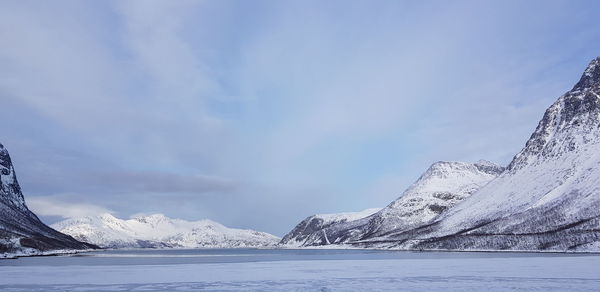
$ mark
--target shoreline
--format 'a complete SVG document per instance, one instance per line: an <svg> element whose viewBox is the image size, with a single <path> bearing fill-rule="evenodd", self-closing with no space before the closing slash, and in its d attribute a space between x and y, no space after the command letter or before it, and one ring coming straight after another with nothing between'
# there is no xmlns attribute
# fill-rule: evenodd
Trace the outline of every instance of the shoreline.
<svg viewBox="0 0 600 292"><path fill-rule="evenodd" d="M299 250L308 249L319 249L324 250L328 249L335 250L370 250L389 251L420 252L437 252L452 253L456 252L461 253L471 252L476 253L537 253L560 254L596 254L600 255L600 251L576 251L544 250L486 250L482 249L472 250L463 250L441 249L405 249L383 248L368 248L347 246L337 246L325 245L323 246L293 247L275 247L282 249L295 249Z"/></svg>
<svg viewBox="0 0 600 292"><path fill-rule="evenodd" d="M427 250L405 249L373 248L365 248L341 246L321 246L299 247L274 246L272 247L240 247L224 248L220 247L208 248L110 248L82 250L58 250L39 252L32 252L6 253L0 254L0 260L13 260L26 257L41 257L60 256L73 255L97 251L122 251L153 250L205 250L228 249L244 249L273 250L354 250L376 251L399 252L424 253L516 253L539 254L581 255L600 255L600 251L577 251L535 250L455 250L439 249Z"/></svg>
<svg viewBox="0 0 600 292"><path fill-rule="evenodd" d="M53 256L70 255L89 252L98 251L98 249L90 249L86 250L62 250L40 251L23 251L15 253L0 253L0 260L14 260L19 258L30 257L48 257Z"/></svg>

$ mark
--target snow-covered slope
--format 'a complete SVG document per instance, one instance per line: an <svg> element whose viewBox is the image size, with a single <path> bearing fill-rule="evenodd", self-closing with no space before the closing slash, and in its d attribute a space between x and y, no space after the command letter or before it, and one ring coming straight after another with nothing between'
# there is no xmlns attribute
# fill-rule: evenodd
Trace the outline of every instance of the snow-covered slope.
<svg viewBox="0 0 600 292"><path fill-rule="evenodd" d="M320 214L309 216L301 222L291 231L283 237L280 243L281 245L289 247L299 247L304 245L307 238L311 235L333 225L364 218L373 214L381 210L381 208L372 208L357 212L327 214Z"/></svg>
<svg viewBox="0 0 600 292"><path fill-rule="evenodd" d="M452 162L438 162L434 164L412 185L405 191L401 197L394 201L386 207L370 216L361 219L333 224L310 233L302 242L303 246L335 244L368 244L363 241L380 241L385 240L396 232L400 232L427 224L436 218L445 211L468 197L477 190L499 175L505 169L488 161L480 161L476 163Z"/></svg>
<svg viewBox="0 0 600 292"><path fill-rule="evenodd" d="M276 236L266 233L249 230L228 228L218 223L208 220L204 220L191 222L179 219L172 219L160 214L136 217L126 220L116 218L110 214L70 219L51 225L56 229L70 235L79 240L95 244L102 247L112 248L133 247L179 247L190 248L213 247L261 247L274 245L280 240Z"/></svg>
<svg viewBox="0 0 600 292"><path fill-rule="evenodd" d="M11 254L20 254L20 255L45 253L52 250L61 250L86 249L93 248L93 246L79 242L69 236L60 233L52 229L40 221L37 216L30 211L27 207L20 187L17 180L12 162L8 152L1 143L0 145L0 257Z"/></svg>
<svg viewBox="0 0 600 292"><path fill-rule="evenodd" d="M600 57L591 62L578 83L548 108L538 126L524 147L515 157L503 174L442 217L440 221L427 230L420 231L416 241L410 244L422 248L472 249L581 250L597 249L600 241Z"/></svg>

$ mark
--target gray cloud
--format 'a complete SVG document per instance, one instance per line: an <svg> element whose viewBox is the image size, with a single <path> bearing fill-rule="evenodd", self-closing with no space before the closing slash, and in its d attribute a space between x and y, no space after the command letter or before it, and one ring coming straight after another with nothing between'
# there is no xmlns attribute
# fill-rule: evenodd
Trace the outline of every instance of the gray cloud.
<svg viewBox="0 0 600 292"><path fill-rule="evenodd" d="M119 193L130 193L135 192L148 193L190 193L194 194L217 193L231 193L239 187L237 183L226 179L215 177L199 175L180 175L167 173L153 172L120 172L116 172L89 174L82 177L82 181L90 184L94 186L101 186L98 190L111 191Z"/></svg>

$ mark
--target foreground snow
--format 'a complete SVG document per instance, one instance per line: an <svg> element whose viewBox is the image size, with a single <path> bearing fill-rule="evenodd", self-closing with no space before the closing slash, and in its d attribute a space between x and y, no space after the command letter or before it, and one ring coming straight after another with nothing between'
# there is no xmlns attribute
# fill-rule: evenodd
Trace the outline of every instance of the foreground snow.
<svg viewBox="0 0 600 292"><path fill-rule="evenodd" d="M211 220L189 221L169 218L161 214L157 214L146 216L141 216L126 220L120 219L108 214L103 215L69 219L52 225L52 227L81 241L92 243L105 248L142 248L146 247L157 248L181 247L188 248L213 247L256 247L273 246L279 241L278 237L267 233L250 230L229 228Z"/></svg>
<svg viewBox="0 0 600 292"><path fill-rule="evenodd" d="M46 266L0 266L0 290L5 291L120 291L124 290L167 291L175 290L194 291L371 291L481 291L596 291L600 285L600 275L597 270L600 265L600 255L577 256L501 257L468 258L447 257L442 254L441 258L372 260L315 260L203 264L147 265L117 265L55 266L50 269Z"/></svg>

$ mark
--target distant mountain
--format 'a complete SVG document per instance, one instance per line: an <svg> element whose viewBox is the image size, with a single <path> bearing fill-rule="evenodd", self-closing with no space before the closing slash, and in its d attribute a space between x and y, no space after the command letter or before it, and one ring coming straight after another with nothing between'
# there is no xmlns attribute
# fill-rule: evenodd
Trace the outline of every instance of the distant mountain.
<svg viewBox="0 0 600 292"><path fill-rule="evenodd" d="M288 247L299 247L305 245L306 239L314 233L320 232L324 229L332 226L338 224L361 219L379 211L382 208L372 208L357 212L326 214L320 214L309 216L297 225L294 229L284 236L280 242L280 244Z"/></svg>
<svg viewBox="0 0 600 292"><path fill-rule="evenodd" d="M481 161L476 163L452 162L438 162L434 164L412 185L404 192L402 196L383 209L369 216L356 220L349 220L342 222L338 222L312 232L311 228L301 233L302 246L308 246L334 244L355 244L359 242L366 244L374 244L363 241L374 240L378 242L387 238L397 232L425 225L437 218L441 213L457 204L498 176L505 168L486 161ZM302 229L305 224L306 220L297 226L294 230ZM289 234L299 234L293 231Z"/></svg>
<svg viewBox="0 0 600 292"><path fill-rule="evenodd" d="M424 230L420 230L410 237L421 238L413 243L414 247L422 248L459 249L563 250L591 250L600 251L600 58L596 58L588 66L577 84L549 107L525 146L514 158L502 175L446 214L435 224Z"/></svg>
<svg viewBox="0 0 600 292"><path fill-rule="evenodd" d="M179 219L172 219L160 214L136 217L128 220L119 219L109 214L70 219L52 225L52 227L79 240L107 248L200 248L204 247L217 248L248 247L265 247L274 245L281 239L273 235L257 231L228 228L214 221L204 220L191 222Z"/></svg>
<svg viewBox="0 0 600 292"><path fill-rule="evenodd" d="M37 254L54 250L74 250L95 248L95 246L80 242L69 236L61 233L49 227L40 221L36 215L29 210L25 203L24 197L16 177L14 168L8 152L1 143L0 146L0 257L6 254Z"/></svg>

